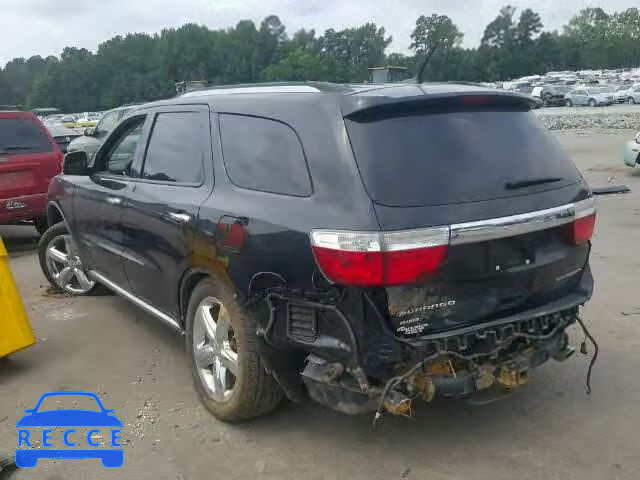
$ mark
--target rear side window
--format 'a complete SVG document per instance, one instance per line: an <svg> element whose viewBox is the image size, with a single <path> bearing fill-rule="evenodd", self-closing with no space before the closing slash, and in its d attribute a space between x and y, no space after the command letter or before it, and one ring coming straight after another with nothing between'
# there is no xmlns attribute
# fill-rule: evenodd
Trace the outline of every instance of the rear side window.
<svg viewBox="0 0 640 480"><path fill-rule="evenodd" d="M26 118L0 118L0 153L32 153L43 152L52 150L52 146L47 136L41 127L33 120Z"/></svg>
<svg viewBox="0 0 640 480"><path fill-rule="evenodd" d="M300 140L294 130L284 123L264 118L227 114L220 114L220 125L224 162L229 179L237 186L253 190L293 196L309 196L313 192L306 161Z"/></svg>
<svg viewBox="0 0 640 480"><path fill-rule="evenodd" d="M565 186L579 181L579 173L557 142L535 119L532 113L515 109L478 109L444 111L440 110L413 112L407 115L401 112L392 116L346 119L347 128L361 175L369 194L375 202L390 206L425 206L469 202L521 195Z"/></svg>
<svg viewBox="0 0 640 480"><path fill-rule="evenodd" d="M171 113L161 113L156 116L146 154L142 174L143 178L149 180L194 184L202 183L203 176L203 147L202 135L205 134L203 116L197 112L173 112Z"/></svg>

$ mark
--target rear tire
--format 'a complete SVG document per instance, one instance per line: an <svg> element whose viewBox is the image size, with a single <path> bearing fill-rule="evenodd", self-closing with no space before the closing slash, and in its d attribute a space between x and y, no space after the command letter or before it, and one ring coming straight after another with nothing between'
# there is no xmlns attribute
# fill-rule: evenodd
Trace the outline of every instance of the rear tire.
<svg viewBox="0 0 640 480"><path fill-rule="evenodd" d="M573 105L571 100L569 99L568 98L565 102L565 106L568 107L572 107Z"/></svg>
<svg viewBox="0 0 640 480"><path fill-rule="evenodd" d="M228 422L239 422L260 416L273 410L282 400L283 392L274 377L266 372L259 355L255 320L251 312L241 306L233 289L218 279L206 278L199 283L192 292L188 307L185 339L189 362L196 391L205 407L218 419Z"/></svg>
<svg viewBox="0 0 640 480"><path fill-rule="evenodd" d="M588 104L589 104L590 107L596 107L597 105L597 103L595 99L590 99Z"/></svg>

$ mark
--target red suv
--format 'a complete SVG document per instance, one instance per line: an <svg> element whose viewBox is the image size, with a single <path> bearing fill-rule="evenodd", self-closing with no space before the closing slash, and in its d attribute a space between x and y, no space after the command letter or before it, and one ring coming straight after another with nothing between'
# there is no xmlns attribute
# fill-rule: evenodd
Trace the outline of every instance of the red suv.
<svg viewBox="0 0 640 480"><path fill-rule="evenodd" d="M33 113L14 110L0 110L0 224L6 224L24 220L33 220L39 232L46 230L46 213L47 193L50 180L61 172L63 160L63 154L41 121Z"/></svg>

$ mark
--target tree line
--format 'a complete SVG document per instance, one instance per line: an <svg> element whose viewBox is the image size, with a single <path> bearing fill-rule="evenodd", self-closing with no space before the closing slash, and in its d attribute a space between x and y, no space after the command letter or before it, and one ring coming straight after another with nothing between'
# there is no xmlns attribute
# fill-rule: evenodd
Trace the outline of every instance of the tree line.
<svg viewBox="0 0 640 480"><path fill-rule="evenodd" d="M416 74L425 56L437 45L422 78L427 80L496 81L555 70L634 67L640 65L640 12L637 7L609 14L600 8L587 8L578 12L560 32L544 31L540 16L530 8L519 11L508 5L500 10L496 18L487 25L479 47L462 48L463 33L447 15L419 16L413 29L409 54L386 52L392 40L383 27L372 23L341 30L328 29L319 36L314 30L302 29L289 35L277 15L268 16L258 26L249 20L242 20L235 27L223 30L213 30L194 24L188 24L176 29L166 29L155 35L135 33L115 37L100 44L95 53L83 48L66 47L59 56L15 58L0 69L0 104L20 105L26 108L55 107L68 112L103 110L127 103L171 97L175 94L174 83L185 80L206 80L211 84L229 84L268 81L303 81L362 82L368 79L367 68L386 64L406 67L411 74Z"/></svg>

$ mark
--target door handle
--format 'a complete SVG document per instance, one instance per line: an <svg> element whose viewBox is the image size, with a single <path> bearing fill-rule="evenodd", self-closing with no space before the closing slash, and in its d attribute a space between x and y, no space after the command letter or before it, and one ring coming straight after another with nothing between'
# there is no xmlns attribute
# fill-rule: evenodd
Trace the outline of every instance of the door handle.
<svg viewBox="0 0 640 480"><path fill-rule="evenodd" d="M167 216L172 220L178 223L186 223L190 221L191 219L191 215L184 213L169 212Z"/></svg>
<svg viewBox="0 0 640 480"><path fill-rule="evenodd" d="M119 205L122 203L122 199L119 197L107 197L106 200L106 202L112 205Z"/></svg>

